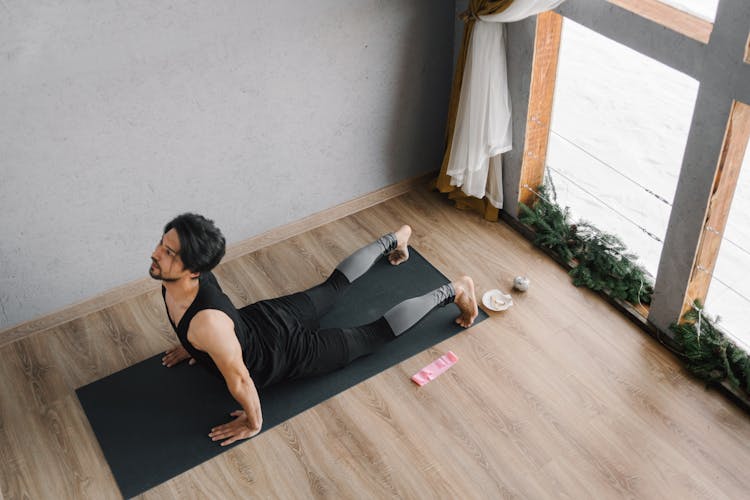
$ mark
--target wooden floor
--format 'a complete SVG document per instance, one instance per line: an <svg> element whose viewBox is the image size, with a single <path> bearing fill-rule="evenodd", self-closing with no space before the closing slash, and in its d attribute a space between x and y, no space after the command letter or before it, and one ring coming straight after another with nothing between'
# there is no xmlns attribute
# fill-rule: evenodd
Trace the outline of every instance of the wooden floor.
<svg viewBox="0 0 750 500"><path fill-rule="evenodd" d="M346 254L406 221L415 228L412 244L448 277L467 272L475 278L479 293L492 288L510 289L513 276L526 273L533 283L526 294L515 294L516 306L366 381L238 447L143 494L144 498L570 498L748 498L750 494L750 417L722 396L688 377L672 355L596 295L572 286L566 272L506 226L455 210L437 194L420 189L220 266L216 274L237 306L318 283ZM0 498L119 498L119 492L73 389L156 354L174 343L158 293L143 296L0 348ZM461 360L439 379L419 389L408 379L415 371L451 349ZM144 274L150 260L144 254Z"/></svg>

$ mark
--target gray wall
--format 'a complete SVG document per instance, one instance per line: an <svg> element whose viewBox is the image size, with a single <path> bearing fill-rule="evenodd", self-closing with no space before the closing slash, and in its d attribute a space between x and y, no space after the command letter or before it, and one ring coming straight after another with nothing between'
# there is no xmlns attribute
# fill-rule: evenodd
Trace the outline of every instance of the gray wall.
<svg viewBox="0 0 750 500"><path fill-rule="evenodd" d="M263 1L115 2L4 0L0 5L0 268L0 329L28 320L146 276L151 251L166 220L183 211L198 211L218 221L230 244L440 166L452 66L454 0Z"/></svg>

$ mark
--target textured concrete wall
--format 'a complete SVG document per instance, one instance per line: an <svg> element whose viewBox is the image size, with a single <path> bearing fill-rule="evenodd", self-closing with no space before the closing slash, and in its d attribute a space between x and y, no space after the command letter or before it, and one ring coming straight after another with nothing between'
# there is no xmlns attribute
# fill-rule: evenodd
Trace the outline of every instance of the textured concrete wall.
<svg viewBox="0 0 750 500"><path fill-rule="evenodd" d="M660 329L666 331L670 323L678 319L700 236L732 101L737 100L750 104L750 65L743 63L742 58L750 24L750 3L745 0L724 0L720 2L710 42L706 45L686 37L607 2L592 2L588 0L567 0L556 12L605 36L691 76L701 82L667 233L662 253L649 320ZM514 112L514 150L504 156L504 180L505 210L513 216L517 215L517 203L528 100L535 20L530 19L509 25L508 73Z"/></svg>
<svg viewBox="0 0 750 500"><path fill-rule="evenodd" d="M199 211L216 220L231 244L396 182L439 167L452 66L455 1L318 0L282 2L226 0L115 2L5 0L0 7L0 330L146 276L151 251L166 220L183 211Z"/></svg>

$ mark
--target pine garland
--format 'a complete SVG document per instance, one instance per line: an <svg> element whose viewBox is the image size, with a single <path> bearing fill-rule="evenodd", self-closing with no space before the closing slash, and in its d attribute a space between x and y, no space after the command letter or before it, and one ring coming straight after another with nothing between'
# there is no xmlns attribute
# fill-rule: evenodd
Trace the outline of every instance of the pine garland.
<svg viewBox="0 0 750 500"><path fill-rule="evenodd" d="M520 220L534 229L536 234L534 241L536 245L549 250L565 262L575 265L569 273L573 279L573 284L577 286L585 286L593 290L606 292L613 297L637 304L650 304L653 288L653 283L644 270L636 264L637 257L626 251L626 247L617 236L600 230L591 224L583 221L572 225L568 206L562 209L556 202L556 194L553 183L549 179L546 184L537 188L539 195L532 208L520 202Z"/></svg>
<svg viewBox="0 0 750 500"><path fill-rule="evenodd" d="M750 395L750 355L730 340L720 331L715 327L715 321L706 315L700 302L696 301L693 308L684 314L682 323L675 323L670 326L675 335L675 339L685 359L686 368L696 376L708 382L720 382L726 379L734 387L743 391L746 395Z"/></svg>
<svg viewBox="0 0 750 500"><path fill-rule="evenodd" d="M520 221L534 229L536 245L549 250L565 262L574 266L569 272L576 286L584 286L633 303L650 303L654 285L642 268L635 263L637 257L627 251L625 246L617 236L601 231L587 222L571 223L569 209L560 207L556 202L556 193L551 180L547 179L546 184L537 188L538 197L532 208L520 202ZM684 315L682 323L674 323L669 327L675 334L675 341L688 371L709 383L727 380L732 386L750 396L750 355L730 340L715 326L715 322L703 312L702 306L697 300L693 308Z"/></svg>

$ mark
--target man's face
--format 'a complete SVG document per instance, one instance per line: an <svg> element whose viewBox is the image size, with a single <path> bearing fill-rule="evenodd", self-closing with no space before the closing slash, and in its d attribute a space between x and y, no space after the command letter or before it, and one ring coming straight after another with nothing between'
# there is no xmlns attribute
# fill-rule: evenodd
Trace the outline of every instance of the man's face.
<svg viewBox="0 0 750 500"><path fill-rule="evenodd" d="M174 228L163 235L157 244L155 249L151 256L152 262L149 272L150 276L155 279L169 282L176 281L183 277L189 271L184 268L184 265L180 257L180 243L178 234Z"/></svg>

